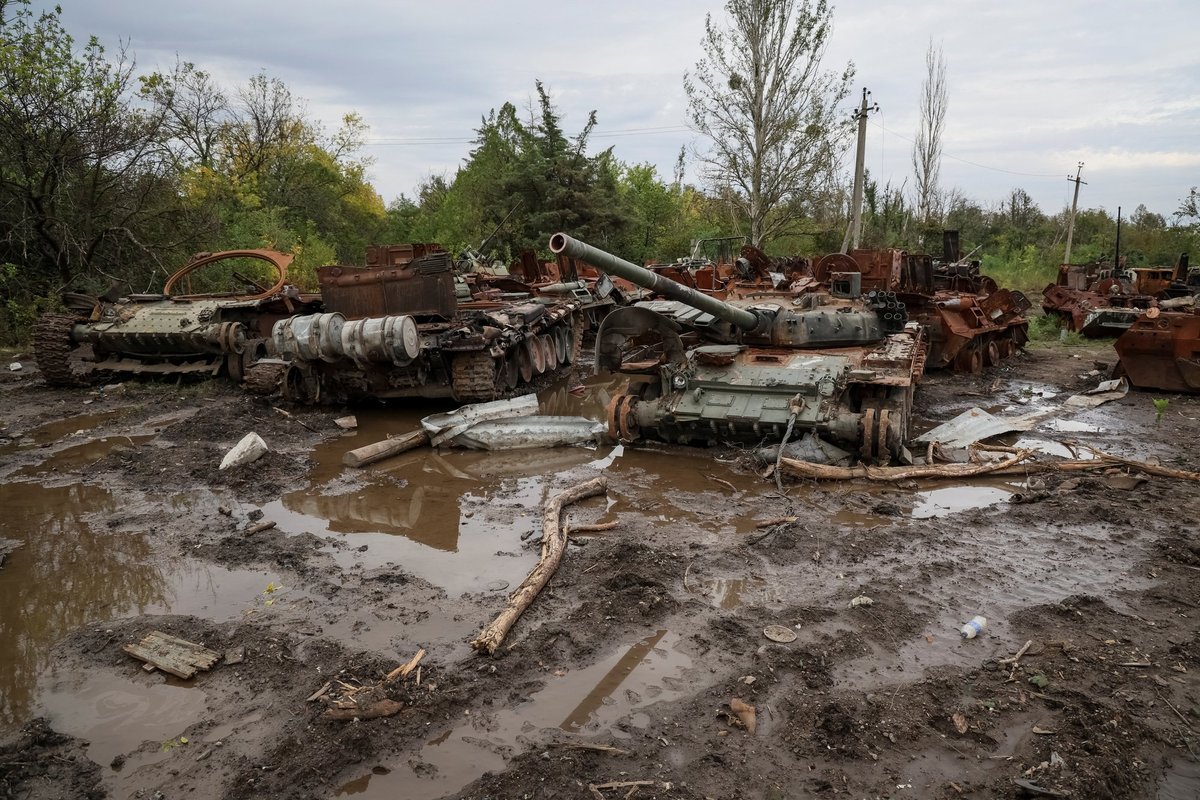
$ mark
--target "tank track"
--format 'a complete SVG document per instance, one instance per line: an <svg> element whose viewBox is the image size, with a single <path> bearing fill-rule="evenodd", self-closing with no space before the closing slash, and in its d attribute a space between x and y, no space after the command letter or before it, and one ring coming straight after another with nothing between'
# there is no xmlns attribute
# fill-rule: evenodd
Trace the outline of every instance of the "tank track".
<svg viewBox="0 0 1200 800"><path fill-rule="evenodd" d="M496 384L496 368L494 359L486 351L457 353L454 357L451 366L451 385L453 396L458 402L484 402L498 399L499 393Z"/></svg>
<svg viewBox="0 0 1200 800"><path fill-rule="evenodd" d="M78 371L72 364L72 351L77 348L70 338L71 331L77 321L75 316L68 314L43 314L32 327L32 338L35 360L47 384L53 387L74 387L83 384L87 372Z"/></svg>

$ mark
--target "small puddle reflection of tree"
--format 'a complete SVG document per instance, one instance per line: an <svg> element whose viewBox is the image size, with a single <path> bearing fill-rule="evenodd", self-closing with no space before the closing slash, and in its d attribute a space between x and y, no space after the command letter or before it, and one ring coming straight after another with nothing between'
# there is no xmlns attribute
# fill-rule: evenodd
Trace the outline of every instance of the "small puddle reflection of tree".
<svg viewBox="0 0 1200 800"><path fill-rule="evenodd" d="M24 542L0 570L0 665L0 731L20 726L30 715L38 674L49 665L51 646L62 637L82 625L165 601L167 582L152 561L152 548L143 535L95 532L85 519L91 514L116 512L118 504L104 488L86 485L47 488L33 484L9 483L0 487L0 536Z"/></svg>

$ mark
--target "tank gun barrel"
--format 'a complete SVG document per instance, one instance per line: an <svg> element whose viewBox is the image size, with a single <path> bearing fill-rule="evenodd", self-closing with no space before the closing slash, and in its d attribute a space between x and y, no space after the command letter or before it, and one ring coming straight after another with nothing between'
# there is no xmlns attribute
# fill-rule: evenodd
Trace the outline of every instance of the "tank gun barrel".
<svg viewBox="0 0 1200 800"><path fill-rule="evenodd" d="M683 285L562 233L555 233L550 240L551 252L566 254L663 296L701 310L730 323L739 329L750 332L764 332L772 322L768 315L736 307Z"/></svg>

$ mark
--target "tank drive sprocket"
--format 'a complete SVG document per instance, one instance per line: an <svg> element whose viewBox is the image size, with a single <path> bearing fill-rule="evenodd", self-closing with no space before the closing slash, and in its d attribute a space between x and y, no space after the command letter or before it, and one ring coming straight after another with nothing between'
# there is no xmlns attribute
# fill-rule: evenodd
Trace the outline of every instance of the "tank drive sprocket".
<svg viewBox="0 0 1200 800"><path fill-rule="evenodd" d="M56 387L72 387L80 385L85 381L90 371L85 365L80 363L75 353L78 347L71 338L71 332L78 320L75 316L68 314L44 314L33 325L32 336L35 360L48 385Z"/></svg>
<svg viewBox="0 0 1200 800"><path fill-rule="evenodd" d="M454 356L451 366L451 373L453 396L458 402L485 402L497 399L499 394L496 379L497 371L495 361L489 353L481 351L460 353Z"/></svg>

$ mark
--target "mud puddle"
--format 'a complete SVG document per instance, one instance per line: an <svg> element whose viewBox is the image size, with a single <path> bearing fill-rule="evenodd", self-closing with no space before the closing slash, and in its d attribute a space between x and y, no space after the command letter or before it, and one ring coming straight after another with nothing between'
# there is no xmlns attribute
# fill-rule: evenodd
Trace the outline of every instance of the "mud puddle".
<svg viewBox="0 0 1200 800"><path fill-rule="evenodd" d="M417 427L429 410L395 409L359 410L357 430L324 442L314 449L308 486L264 506L264 513L283 533L346 534L349 548L331 548L331 554L343 568L376 569L395 564L453 595L502 591L522 580L535 559L535 551L524 544L540 535L540 506L548 493L600 471L629 478L628 484L639 487L633 494L612 494L607 505L597 500L577 506L570 514L593 521L609 521L628 511L691 527L714 536L753 530L753 520L729 507L731 495L748 496L762 488L758 478L713 460L708 452L685 453L606 446L495 452L423 448L357 471L343 467L342 456L349 450ZM581 399L560 386L542 395L543 409L562 414L602 415L601 403L611 389L610 381L593 384Z"/></svg>
<svg viewBox="0 0 1200 800"><path fill-rule="evenodd" d="M343 785L337 796L355 796L363 799L404 797L408 800L423 800L450 795L488 771L503 770L508 758L544 741L569 742L568 734L580 734L590 737L607 730L620 739L632 735L614 726L620 721L637 730L651 724L647 709L655 703L674 701L697 688L684 678L692 663L690 658L679 650L680 635L661 628L586 668L548 676L546 686L515 708L482 714L431 738L419 752L404 764L383 764Z"/></svg>
<svg viewBox="0 0 1200 800"><path fill-rule="evenodd" d="M15 437L8 443L0 446L0 454L52 443L69 436L82 435L124 414L124 409L113 409L106 411L75 416L49 422L33 428L19 437Z"/></svg>
<svg viewBox="0 0 1200 800"><path fill-rule="evenodd" d="M220 620L283 610L268 607L262 591L270 584L281 584L280 576L272 572L228 569L195 559L166 559L158 555L153 539L163 531L112 530L109 523L119 514L134 513L152 507L148 498L119 496L105 488L88 484L53 487L10 481L0 486L0 537L20 540L24 545L11 553L0 571L0 661L6 668L0 671L0 729L16 728L30 716L38 694L38 676L51 666L51 645L72 630L102 620L145 614L182 613ZM300 599L301 592L279 593L290 603Z"/></svg>

